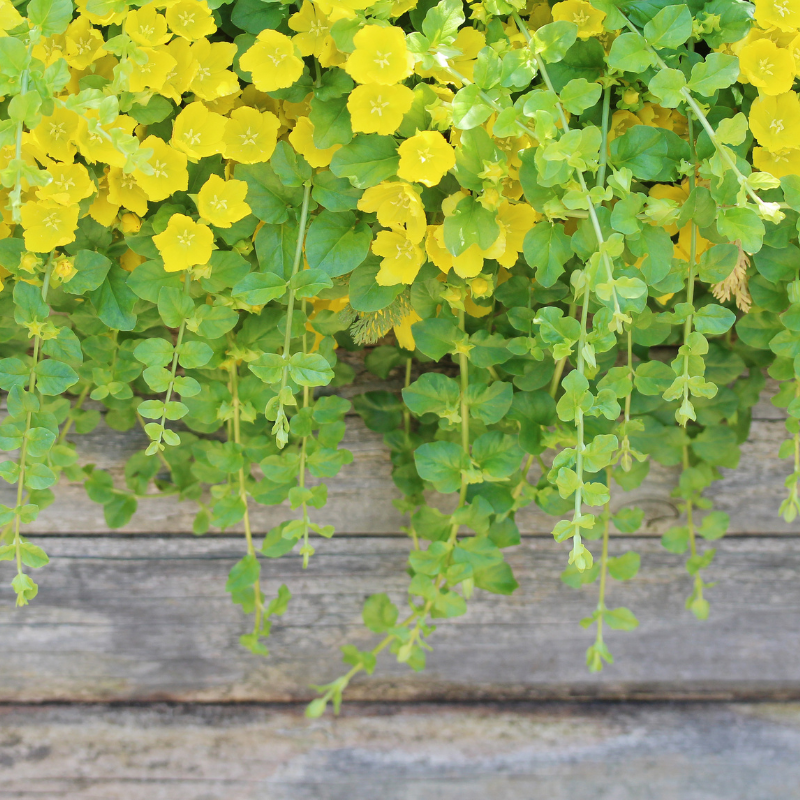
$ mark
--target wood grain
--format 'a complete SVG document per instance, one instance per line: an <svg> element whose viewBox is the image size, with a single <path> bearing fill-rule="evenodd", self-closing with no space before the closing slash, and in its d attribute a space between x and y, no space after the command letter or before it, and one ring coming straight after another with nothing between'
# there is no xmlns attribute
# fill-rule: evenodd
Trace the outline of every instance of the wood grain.
<svg viewBox="0 0 800 800"><path fill-rule="evenodd" d="M369 800L521 800L782 800L796 797L800 771L800 709L799 705L693 704L537 704L400 707L387 705L345 707L342 717L305 721L297 709L265 706L158 706L146 708L62 707L0 708L0 798L110 800Z"/></svg>
<svg viewBox="0 0 800 800"><path fill-rule="evenodd" d="M374 592L387 591L396 602L403 604L407 585L403 570L409 544L396 538L356 537L321 542L307 572L293 555L263 563L262 581L270 595L284 581L295 595L286 615L275 622L268 659L252 656L236 642L249 625L222 589L229 569L243 551L243 541L228 537L55 537L46 542L53 562L39 573L41 592L31 607L13 609L10 590L4 586L0 603L0 639L5 653L0 661L0 701L295 701L313 696L307 686L332 680L343 671L337 648L349 642L366 649L378 640L360 625L362 599ZM564 586L557 577L566 564L566 547L544 539L527 539L509 555L521 588L506 598L478 592L465 617L439 621L427 670L417 675L384 654L374 677L359 676L349 691L352 700L490 700L548 698L800 698L800 640L795 634L800 607L800 541L790 537L745 537L722 540L707 579L720 581L708 594L713 607L709 622L697 622L682 606L691 587L680 557L667 553L651 538L612 540L611 555L635 548L642 554L642 571L630 584L611 583L608 604L629 606L641 620L638 631L608 631L607 642L618 661L598 676L587 673L584 652L594 635L577 624L596 605L596 586L577 591Z"/></svg>
<svg viewBox="0 0 800 800"><path fill-rule="evenodd" d="M731 534L800 534L800 519L789 525L778 517L777 510L785 494L784 481L791 465L777 457L780 444L786 437L782 413L765 399L756 406L749 440L743 445L740 466L735 470L721 469L726 477L708 490L717 508L731 515ZM325 523L333 524L340 534L396 534L405 521L390 502L400 496L392 481L389 454L380 435L368 430L356 415L347 418L345 445L355 454L353 463L343 468L337 477L328 481L329 501L322 515ZM630 492L615 491L612 502L614 510L624 506L639 506L646 512L642 535L660 535L680 517L671 491L677 484L680 468L667 468L653 462L649 476L640 488ZM89 500L81 486L60 485L56 500L29 529L31 533L108 533L101 507ZM113 431L102 422L93 433L75 437L82 463L91 463L111 471L120 487L125 486L122 471L126 458L146 446L146 436L138 429L125 433ZM173 497L142 499L137 513L123 531L157 534L191 532L196 507L193 502L176 503ZM517 522L523 534L549 536L556 521L533 504L519 513ZM264 532L293 515L287 504L279 507L256 507L251 515L255 531ZM394 383L362 380L357 391L396 387ZM0 503L14 504L13 487L1 482ZM432 499L433 503L446 507L447 498ZM770 384L763 397L772 397L775 387ZM532 481L538 477L538 466L530 474Z"/></svg>

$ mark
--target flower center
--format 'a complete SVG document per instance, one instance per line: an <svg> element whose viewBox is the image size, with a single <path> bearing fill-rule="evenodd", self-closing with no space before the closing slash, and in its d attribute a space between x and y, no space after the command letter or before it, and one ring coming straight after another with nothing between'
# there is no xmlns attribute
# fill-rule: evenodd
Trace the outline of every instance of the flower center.
<svg viewBox="0 0 800 800"><path fill-rule="evenodd" d="M375 59L374 63L379 67L386 67L390 66L390 61L388 53L381 53L376 51L375 55Z"/></svg>
<svg viewBox="0 0 800 800"><path fill-rule="evenodd" d="M267 56L273 63L276 67L285 60L286 54L277 51L272 53Z"/></svg>
<svg viewBox="0 0 800 800"><path fill-rule="evenodd" d="M57 213L58 212L53 211L49 214L43 218L43 223L45 227L57 230L58 228L59 219Z"/></svg>
<svg viewBox="0 0 800 800"><path fill-rule="evenodd" d="M773 66L768 59L762 59L759 63L759 69L762 74L770 76L773 74L772 68Z"/></svg>
<svg viewBox="0 0 800 800"><path fill-rule="evenodd" d="M194 239L194 235L188 231L183 231L177 235L177 241L182 247L187 248L191 246Z"/></svg>
<svg viewBox="0 0 800 800"><path fill-rule="evenodd" d="M589 17L584 11L578 11L573 16L573 22L579 27L581 27L589 22Z"/></svg>
<svg viewBox="0 0 800 800"><path fill-rule="evenodd" d="M255 145L257 142L258 132L252 132L250 128L248 127L245 133L240 135L241 142L243 146L250 145Z"/></svg>
<svg viewBox="0 0 800 800"><path fill-rule="evenodd" d="M211 201L210 204L216 211L224 210L228 210L228 203L226 199L217 197L216 194Z"/></svg>
<svg viewBox="0 0 800 800"><path fill-rule="evenodd" d="M50 136L56 140L60 140L65 134L65 125L62 123L50 123Z"/></svg>
<svg viewBox="0 0 800 800"><path fill-rule="evenodd" d="M154 173L154 177L159 178L164 178L169 176L166 170L166 163L156 161L153 165Z"/></svg>
<svg viewBox="0 0 800 800"><path fill-rule="evenodd" d="M784 129L784 125L782 119L773 119L770 125L770 130L776 134L780 134Z"/></svg>
<svg viewBox="0 0 800 800"><path fill-rule="evenodd" d="M204 67L200 67L197 72L198 79L203 80L210 76L210 70Z"/></svg>
<svg viewBox="0 0 800 800"><path fill-rule="evenodd" d="M195 20L194 13L184 12L179 15L179 20L184 26L188 26L194 23Z"/></svg>
<svg viewBox="0 0 800 800"><path fill-rule="evenodd" d="M775 2L774 7L778 14L783 17L790 13L788 6L789 0L782 0L782 2Z"/></svg>
<svg viewBox="0 0 800 800"><path fill-rule="evenodd" d="M419 160L421 164L425 164L428 160L432 159L432 155L429 148L425 148L418 151L417 155Z"/></svg>
<svg viewBox="0 0 800 800"><path fill-rule="evenodd" d="M370 101L371 109L371 113L376 113L379 117L383 115L382 114L384 109L389 106L389 101L382 101L381 95Z"/></svg>
<svg viewBox="0 0 800 800"><path fill-rule="evenodd" d="M64 191L68 191L76 185L74 181L71 177L63 176L53 183Z"/></svg>
<svg viewBox="0 0 800 800"><path fill-rule="evenodd" d="M192 129L188 129L184 135L184 139L186 139L190 145L195 145L201 143L201 136L200 132L196 133Z"/></svg>

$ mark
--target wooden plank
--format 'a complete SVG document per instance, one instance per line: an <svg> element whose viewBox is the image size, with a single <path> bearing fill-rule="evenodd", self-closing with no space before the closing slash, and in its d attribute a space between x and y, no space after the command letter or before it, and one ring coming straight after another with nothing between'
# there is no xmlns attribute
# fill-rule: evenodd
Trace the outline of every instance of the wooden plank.
<svg viewBox="0 0 800 800"><path fill-rule="evenodd" d="M243 542L229 537L212 538L123 536L53 538L47 543L53 562L40 574L41 590L33 605L16 611L6 585L0 595L0 702L83 701L294 701L312 697L308 685L329 682L343 672L337 648L348 641L366 649L378 640L360 625L360 607L366 595L383 590L403 604L408 580L403 570L409 543L392 537L354 537L322 542L307 572L293 555L263 564L262 580L270 594L284 581L295 596L286 615L275 622L268 658L254 657L236 643L249 624L223 591L227 571L243 551ZM720 581L710 592L711 620L699 623L682 607L691 583L678 556L668 554L652 539L613 540L612 556L633 547L643 555L641 574L628 584L611 583L608 604L629 606L642 622L635 632L608 631L607 641L618 662L597 676L585 671L584 654L594 635L577 624L596 604L596 586L572 591L558 577L566 562L567 546L534 537L509 553L521 589L507 598L477 592L465 617L439 623L426 671L416 674L382 654L377 675L355 679L348 696L354 700L493 700L549 698L800 698L800 638L794 635L800 610L800 540L789 537L745 537L722 540L707 579Z"/></svg>
<svg viewBox="0 0 800 800"><path fill-rule="evenodd" d="M731 534L800 534L800 518L788 526L776 514L785 493L784 480L789 470L789 463L776 457L781 443L786 437L782 412L763 400L755 409L750 439L743 446L740 466L735 470L722 470L726 477L708 490L718 509L731 514ZM392 483L389 454L380 435L369 431L357 416L349 416L345 445L354 453L354 461L329 482L329 502L320 516L343 534L396 534L405 521L390 502L400 495ZM649 477L639 489L626 493L616 491L613 500L614 511L623 506L640 506L646 511L642 534L659 536L679 518L676 500L669 495L677 482L680 469L663 467L653 461ZM107 533L101 506L91 502L80 485L61 485L57 491L57 500L30 528L30 533ZM102 423L92 434L76 437L82 461L112 471L119 485L123 486L122 466L127 457L146 446L144 434L138 429L125 433L114 432ZM196 507L192 502L176 503L173 497L142 500L137 513L124 531L138 533L191 532ZM532 504L517 515L521 532L528 535L549 535L556 521ZM251 515L255 531L264 532L281 521L294 516L287 503L280 507L256 507ZM13 487L0 481L0 503L14 504ZM398 387L393 383L367 382L363 378L357 391ZM530 479L538 478L538 467L533 468ZM436 502L446 507L446 498Z"/></svg>
<svg viewBox="0 0 800 800"><path fill-rule="evenodd" d="M16 707L0 709L0 798L116 800L373 800L376 794L385 800L618 800L770 800L796 797L800 771L800 705L730 704L517 704L509 706L348 706L339 719L304 720L297 709L251 706L113 708L99 707Z"/></svg>

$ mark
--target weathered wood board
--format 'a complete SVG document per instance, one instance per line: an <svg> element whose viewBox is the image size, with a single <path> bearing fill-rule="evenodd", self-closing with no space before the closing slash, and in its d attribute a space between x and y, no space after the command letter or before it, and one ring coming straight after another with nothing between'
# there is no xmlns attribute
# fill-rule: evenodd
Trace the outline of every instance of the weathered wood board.
<svg viewBox="0 0 800 800"><path fill-rule="evenodd" d="M270 594L284 581L295 596L286 614L274 623L268 659L251 655L236 643L249 624L223 590L228 570L243 551L243 540L231 537L197 538L118 535L114 537L58 537L46 542L53 562L40 573L41 592L33 605L14 610L10 590L3 586L0 604L0 702L85 701L295 701L313 697L307 685L327 682L343 672L337 648L348 641L366 649L378 640L360 625L361 601L372 592L386 591L400 604L406 596L407 578L403 571L409 542L388 537L348 537L322 542L307 572L294 555L263 563L262 583ZM653 538L621 539L612 541L612 555L633 547L642 554L642 570L632 582L610 585L608 604L629 606L641 620L638 631L609 631L606 640L618 661L598 676L585 671L584 654L594 635L577 624L596 605L596 586L574 591L559 582L568 547L543 538L528 538L509 555L521 587L508 598L477 592L465 617L441 621L433 637L428 669L416 675L384 653L375 676L356 678L348 695L354 700L496 700L550 698L800 698L800 637L796 636L800 607L800 542L792 537L737 537L716 542L719 551L707 577L720 583L708 592L713 608L709 622L697 622L683 606L691 581L683 570L683 558L665 552Z"/></svg>
<svg viewBox="0 0 800 800"><path fill-rule="evenodd" d="M0 798L67 800L369 800L563 800L790 800L797 797L800 773L800 706L761 704L518 704L494 706L346 706L340 719L304 720L299 710L264 706L48 707L0 708Z"/></svg>
<svg viewBox="0 0 800 800"><path fill-rule="evenodd" d="M726 511L731 517L730 533L765 534L800 534L800 518L788 526L776 513L785 494L784 481L791 465L777 456L781 442L786 438L783 413L764 400L756 406L749 440L743 445L740 466L735 470L722 470L726 477L708 490L718 510ZM395 534L405 522L390 501L400 496L392 481L389 454L380 435L369 431L355 414L348 418L345 445L355 454L353 463L343 468L338 477L328 480L329 501L321 516L341 534ZM625 493L617 491L612 502L614 510L629 505L642 507L646 514L642 535L659 535L678 520L677 502L669 495L677 483L679 468L667 468L653 462L649 476L639 489ZM107 533L102 508L89 500L81 486L60 485L56 500L29 529L30 533ZM138 429L125 433L116 432L101 423L92 434L76 437L82 462L111 470L120 486L124 486L122 467L127 457L146 446L146 436ZM123 531L141 533L190 532L196 508L192 502L176 503L173 497L142 499L137 513ZM549 535L556 521L532 504L518 514L519 528L526 535ZM256 507L250 515L256 530L263 532L293 515L287 504L281 507ZM3 483L0 487L0 503L13 503L13 487ZM534 466L530 479L538 478L538 467Z"/></svg>

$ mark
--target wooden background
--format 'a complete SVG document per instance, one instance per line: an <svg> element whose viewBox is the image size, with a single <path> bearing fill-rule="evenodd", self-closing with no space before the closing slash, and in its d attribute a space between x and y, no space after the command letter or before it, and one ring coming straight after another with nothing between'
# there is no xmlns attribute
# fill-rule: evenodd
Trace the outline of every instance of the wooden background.
<svg viewBox="0 0 800 800"><path fill-rule="evenodd" d="M509 598L476 593L466 617L440 622L427 670L418 675L382 656L376 676L355 679L342 717L310 721L301 716L311 683L323 683L341 674L338 646L348 642L367 648L377 641L360 623L360 607L366 595L385 590L400 604L405 599L407 539L399 532L389 460L380 438L351 416L346 440L356 459L330 486L329 506L320 515L338 527L335 539L321 542L306 572L295 555L261 563L267 593L285 581L294 595L287 614L274 623L268 659L252 656L236 644L248 624L224 591L225 575L245 549L240 533L191 536L192 511L169 499L148 501L123 532L107 532L100 507L88 502L80 488L60 487L59 501L41 515L35 531L53 560L39 575L40 594L29 608L15 610L4 578L0 595L0 798L102 798L106 800L318 799L447 800L542 798L581 800L759 800L800 797L800 524L786 525L776 516L788 464L776 457L785 433L781 413L765 401L756 406L750 439L743 448L741 467L710 489L717 508L731 514L732 525L709 572L711 618L699 623L682 606L691 586L681 558L662 550L657 537L678 518L670 492L678 472L655 465L642 488L613 502L643 506L647 520L637 537L614 536L611 555L633 547L642 554L642 570L629 584L611 583L609 604L630 606L641 622L638 631L607 633L616 663L597 676L587 673L582 658L594 635L577 624L596 604L596 586L573 591L559 581L569 547L552 542L552 521L532 507L518 516L524 540L509 556L521 588ZM82 459L119 473L125 456L143 445L137 433L119 434L101 426L94 434L78 438ZM259 509L255 529L263 532L290 511ZM375 388L362 375L357 391Z"/></svg>

